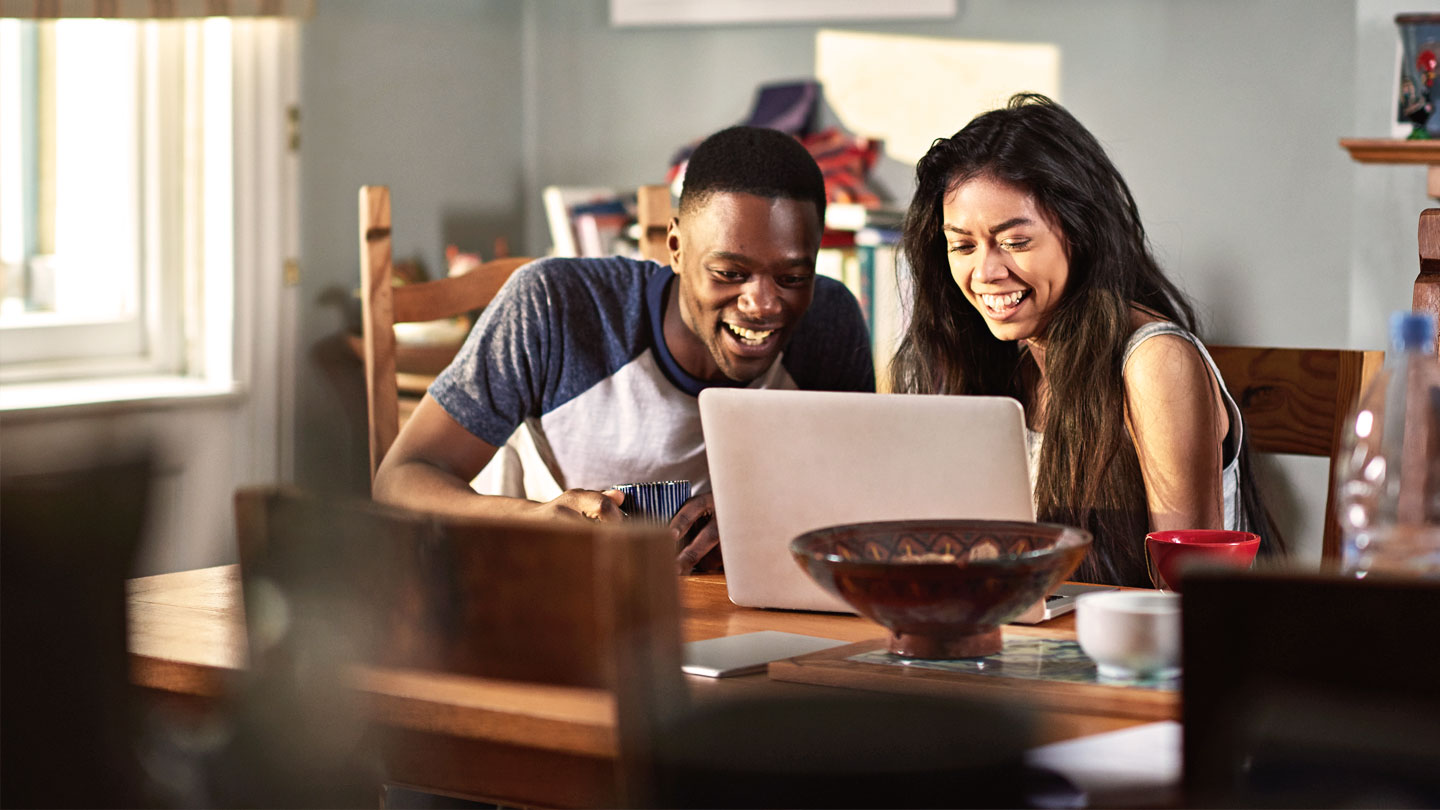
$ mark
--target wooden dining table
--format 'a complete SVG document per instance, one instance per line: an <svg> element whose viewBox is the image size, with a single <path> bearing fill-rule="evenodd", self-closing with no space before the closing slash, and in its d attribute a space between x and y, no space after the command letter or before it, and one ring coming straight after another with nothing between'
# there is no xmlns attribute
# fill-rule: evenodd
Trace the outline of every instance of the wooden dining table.
<svg viewBox="0 0 1440 810"><path fill-rule="evenodd" d="M498 684L444 673L360 668L354 682L367 697L373 720L386 727L385 768L394 782L456 794L498 795L536 805L586 806L610 789L616 748L614 704L591 690ZM238 564L136 578L128 582L129 647L131 680L152 698L200 707L219 705L234 694L247 666L246 626ZM1066 740L1179 716L1179 693L1095 685L1052 693L1043 682L1024 683L993 679L975 686L979 693L1030 705L1039 720L1037 743ZM723 574L682 577L679 584L683 640L695 641L770 629L857 643L883 640L887 631L867 619L849 615L740 608L729 601ZM833 687L779 680L763 673L725 678L685 676L691 696L696 701L767 695L800 695ZM1034 626L1006 625L1005 638L1075 639L1073 612ZM913 681L923 688L928 685L923 675Z"/></svg>

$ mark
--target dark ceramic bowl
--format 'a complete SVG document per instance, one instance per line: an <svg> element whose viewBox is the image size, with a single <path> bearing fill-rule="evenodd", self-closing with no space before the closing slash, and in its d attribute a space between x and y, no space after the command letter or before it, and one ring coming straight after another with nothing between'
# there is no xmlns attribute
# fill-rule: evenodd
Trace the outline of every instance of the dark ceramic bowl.
<svg viewBox="0 0 1440 810"><path fill-rule="evenodd" d="M1092 544L1089 532L1055 524L953 519L949 520L904 520L841 525L809 531L792 540L790 551L802 568L822 587L842 598L860 614L891 630L890 651L901 656L931 659L978 657L1001 651L1000 627L1050 592L1074 570Z"/></svg>

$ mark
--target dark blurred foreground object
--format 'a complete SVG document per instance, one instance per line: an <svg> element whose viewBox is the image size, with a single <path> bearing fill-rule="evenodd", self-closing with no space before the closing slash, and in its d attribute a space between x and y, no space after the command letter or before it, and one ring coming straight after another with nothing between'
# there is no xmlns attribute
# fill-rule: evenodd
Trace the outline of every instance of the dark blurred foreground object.
<svg viewBox="0 0 1440 810"><path fill-rule="evenodd" d="M1186 580L1183 625L1184 780L1187 803L1196 806L1291 807L1440 807L1440 693L1435 674L1440 671L1440 583L1415 579L1343 579L1338 576L1197 572Z"/></svg>
<svg viewBox="0 0 1440 810"><path fill-rule="evenodd" d="M657 739L655 795L658 807L746 808L775 807L1022 807L1037 786L1037 774L1023 767L1023 752L1030 744L1032 724L1025 711L996 703L857 691L821 690L807 698L765 698L705 704L674 719Z"/></svg>
<svg viewBox="0 0 1440 810"><path fill-rule="evenodd" d="M152 803L143 793L136 747L137 725L128 678L125 584L144 533L151 464L146 456L69 471L4 477L0 482L0 671L0 803L6 807L133 807Z"/></svg>
<svg viewBox="0 0 1440 810"><path fill-rule="evenodd" d="M242 489L236 500L252 671L267 682L261 704L290 707L268 713L271 764L348 744L352 762L384 761L376 780L450 796L508 804L533 802L548 789L548 804L653 807L1016 806L1032 784L1020 763L1031 736L1028 716L1020 710L971 702L818 689L816 698L691 703L680 671L679 608L671 536L663 529L598 524L475 520L404 511L357 500L320 498L286 489ZM477 712L501 693L605 707L616 719L613 756L568 755L545 772L512 764L517 729L487 727L467 714L455 715L456 739L434 748L435 728L407 727L404 697L436 672L449 673L443 688L471 690ZM356 713L332 695L321 704L331 712L327 736L316 743L313 709L289 694L314 700L328 690L347 692L345 681L323 673L341 661L362 662L368 705ZM275 792L250 797L252 804L293 805L315 797ZM357 716L371 722L370 738L347 731ZM463 755L466 768L439 760ZM303 745L282 736L300 733Z"/></svg>

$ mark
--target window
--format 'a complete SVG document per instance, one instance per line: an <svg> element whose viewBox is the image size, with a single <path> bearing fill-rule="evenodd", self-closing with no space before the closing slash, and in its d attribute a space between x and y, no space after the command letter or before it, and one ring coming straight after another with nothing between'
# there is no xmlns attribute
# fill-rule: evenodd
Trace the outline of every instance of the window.
<svg viewBox="0 0 1440 810"><path fill-rule="evenodd" d="M0 20L0 382L128 374L195 376L230 371L205 368L216 361L209 318L227 319L233 293L234 204L231 21L219 19L151 21L72 19L49 21Z"/></svg>

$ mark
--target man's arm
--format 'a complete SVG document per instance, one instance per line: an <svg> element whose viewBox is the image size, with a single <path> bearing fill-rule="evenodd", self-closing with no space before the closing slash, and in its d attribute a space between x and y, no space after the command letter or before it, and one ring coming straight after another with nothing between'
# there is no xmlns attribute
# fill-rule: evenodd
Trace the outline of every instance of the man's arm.
<svg viewBox="0 0 1440 810"><path fill-rule="evenodd" d="M373 485L373 497L378 501L413 509L479 517L542 517L617 521L623 518L618 506L623 494L613 491L605 493L571 489L550 502L540 503L524 499L476 494L468 484L497 452L496 447L475 436L454 420L428 393L421 401L381 463Z"/></svg>

